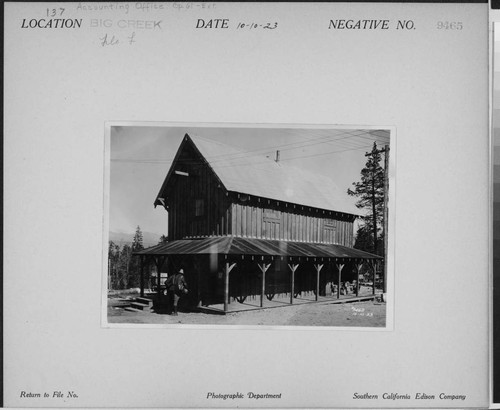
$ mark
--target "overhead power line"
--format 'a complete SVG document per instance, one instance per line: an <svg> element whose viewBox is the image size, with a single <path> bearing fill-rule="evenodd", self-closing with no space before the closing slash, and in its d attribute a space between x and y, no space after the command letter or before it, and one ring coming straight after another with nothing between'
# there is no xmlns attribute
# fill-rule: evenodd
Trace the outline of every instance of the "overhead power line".
<svg viewBox="0 0 500 410"><path fill-rule="evenodd" d="M315 138L307 138L307 141L297 141L290 143L236 152L219 154L208 156L205 158L211 163L222 162L246 158L249 154L261 152L263 154L267 152L274 152L275 148L281 151L289 151L323 144L336 145L344 149L339 150L299 156L282 159L282 161L318 156L330 153L336 153L368 148L364 145L357 145L363 142L355 140L355 138L361 138L371 141L376 141L381 139L381 137L369 134L372 130L331 130L338 135L349 134L339 138L332 138L332 135L325 135ZM173 162L174 158L162 159L117 158L111 158L112 162L130 163L153 164L161 165ZM320 134L312 132L308 131L308 135L320 135ZM370 135L368 138L366 134Z"/></svg>

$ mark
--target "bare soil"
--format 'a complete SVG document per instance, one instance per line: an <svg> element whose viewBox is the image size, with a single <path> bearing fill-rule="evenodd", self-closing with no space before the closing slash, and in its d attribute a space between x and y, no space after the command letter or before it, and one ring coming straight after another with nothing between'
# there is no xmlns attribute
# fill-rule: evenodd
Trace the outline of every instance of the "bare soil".
<svg viewBox="0 0 500 410"><path fill-rule="evenodd" d="M195 312L179 312L178 316L149 312L129 312L113 303L108 306L108 323L168 324L226 325L254 325L277 326L323 326L346 327L384 327L386 322L386 303L367 301L359 302L335 304L315 304L315 303L232 313L225 315L211 314Z"/></svg>

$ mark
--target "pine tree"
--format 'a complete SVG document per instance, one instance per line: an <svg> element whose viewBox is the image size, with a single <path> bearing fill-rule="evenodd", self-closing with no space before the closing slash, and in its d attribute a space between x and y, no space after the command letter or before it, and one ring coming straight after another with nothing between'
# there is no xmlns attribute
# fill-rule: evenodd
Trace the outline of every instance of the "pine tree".
<svg viewBox="0 0 500 410"><path fill-rule="evenodd" d="M113 242L114 241L109 241L108 254L108 258L109 268L108 273L110 277L110 289L119 289L118 282L118 263L120 255L120 247Z"/></svg>
<svg viewBox="0 0 500 410"><path fill-rule="evenodd" d="M129 263L128 280L128 287L138 287L140 284L141 266L139 257L132 254L133 253L144 249L143 242L143 235L139 225L137 226L132 245L131 250Z"/></svg>
<svg viewBox="0 0 500 410"><path fill-rule="evenodd" d="M132 247L132 251L135 252L144 249L143 242L143 235L139 225L137 226L133 241Z"/></svg>
<svg viewBox="0 0 500 410"><path fill-rule="evenodd" d="M127 243L122 248L120 252L118 261L117 266L117 280L118 288L122 289L126 287L131 287L131 277L130 279L132 251L131 248Z"/></svg>
<svg viewBox="0 0 500 410"><path fill-rule="evenodd" d="M168 242L169 240L168 241L168 236L162 235L161 236L159 240L159 243L157 244L163 244Z"/></svg>
<svg viewBox="0 0 500 410"><path fill-rule="evenodd" d="M357 207L366 211L366 215L362 217L363 224L358 231L356 242L358 249L362 249L373 252L375 254L381 254L380 239L379 234L383 226L384 210L384 195L385 191L384 180L384 170L380 164L382 158L381 153L377 146L375 141L371 152L366 154L368 158L364 168L361 171L361 181L353 183L354 189L348 189L347 193L360 199L355 203ZM372 245L368 249L364 247Z"/></svg>

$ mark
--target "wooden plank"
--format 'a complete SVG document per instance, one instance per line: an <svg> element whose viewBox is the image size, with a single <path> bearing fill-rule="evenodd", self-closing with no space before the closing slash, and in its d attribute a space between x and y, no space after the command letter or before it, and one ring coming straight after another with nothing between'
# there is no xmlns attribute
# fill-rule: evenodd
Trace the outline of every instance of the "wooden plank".
<svg viewBox="0 0 500 410"><path fill-rule="evenodd" d="M245 206L246 210L246 230L245 234L247 237L251 237L252 235L252 210L250 206Z"/></svg>
<svg viewBox="0 0 500 410"><path fill-rule="evenodd" d="M342 271L345 265L343 264L336 264L336 265L338 269L339 274L338 279L337 296L338 300L340 298L340 294L341 278Z"/></svg>
<svg viewBox="0 0 500 410"><path fill-rule="evenodd" d="M254 206L252 206L252 229L251 233L253 237L257 237L257 208Z"/></svg>
<svg viewBox="0 0 500 410"><path fill-rule="evenodd" d="M323 268L323 264L314 264L317 273L316 278L316 295L315 300L318 301L319 293L320 275L321 269Z"/></svg>
<svg viewBox="0 0 500 410"><path fill-rule="evenodd" d="M247 235L247 207L243 205L240 205L241 213L241 223L240 221L241 229L241 236L246 237Z"/></svg>
<svg viewBox="0 0 500 410"><path fill-rule="evenodd" d="M283 212L283 219L282 217L283 225L283 238L284 240L288 240L288 214L287 212Z"/></svg>
<svg viewBox="0 0 500 410"><path fill-rule="evenodd" d="M309 222L309 236L308 241L310 242L314 242L315 237L314 234L314 230L315 224L314 217L310 216L309 218L308 216Z"/></svg>
<svg viewBox="0 0 500 410"><path fill-rule="evenodd" d="M302 215L298 215L298 239L299 241L303 241L303 219Z"/></svg>
<svg viewBox="0 0 500 410"><path fill-rule="evenodd" d="M145 257L141 255L140 258L141 269L140 274L140 296L143 297L144 297L144 261ZM160 275L159 272L158 275Z"/></svg>
<svg viewBox="0 0 500 410"><path fill-rule="evenodd" d="M224 276L224 312L227 312L228 308L229 300L230 297L229 292L229 276L230 272L234 267L237 263L233 263L231 266L227 261L225 265Z"/></svg>
<svg viewBox="0 0 500 410"><path fill-rule="evenodd" d="M263 222L262 215L262 209L259 207L257 207L256 214L256 220L257 236L258 238L262 238L262 231L263 225L262 227Z"/></svg>
<svg viewBox="0 0 500 410"><path fill-rule="evenodd" d="M321 221L320 218L317 218L316 236L317 243L321 241L320 232Z"/></svg>
<svg viewBox="0 0 500 410"><path fill-rule="evenodd" d="M376 289L376 266L377 262L376 261L372 261L371 264L373 275L372 294L375 295ZM386 293L385 283L384 286L384 293ZM385 281L385 278L384 279Z"/></svg>
<svg viewBox="0 0 500 410"><path fill-rule="evenodd" d="M235 208L236 224L235 222L236 230L236 234L237 236L241 236L241 208L238 204L234 204Z"/></svg>
<svg viewBox="0 0 500 410"><path fill-rule="evenodd" d="M344 221L344 245L347 246L348 246L348 239L349 229L349 225L348 221Z"/></svg>
<svg viewBox="0 0 500 410"><path fill-rule="evenodd" d="M359 294L359 279L360 273L363 263L358 263L360 264L356 264L357 273L356 288L356 296L360 295Z"/></svg>
<svg viewBox="0 0 500 410"><path fill-rule="evenodd" d="M353 245L351 242L352 225L351 222L348 222L347 229L347 245L348 247L352 247Z"/></svg>
<svg viewBox="0 0 500 410"><path fill-rule="evenodd" d="M307 223L307 219L305 215L304 214L301 218L302 225L301 223L302 239L300 239L304 242L306 241Z"/></svg>
<svg viewBox="0 0 500 410"><path fill-rule="evenodd" d="M282 212L280 212L279 227L279 232L278 236L279 240L283 240L284 236L283 234L284 230L283 217Z"/></svg>
<svg viewBox="0 0 500 410"><path fill-rule="evenodd" d="M299 218L297 214L293 214L292 228L293 230L293 239L294 241L298 241L299 239Z"/></svg>
<svg viewBox="0 0 500 410"><path fill-rule="evenodd" d="M292 226L293 234L293 239L294 241L298 241L299 240L298 229L298 225L299 223L297 214L294 213L293 216Z"/></svg>
<svg viewBox="0 0 500 410"><path fill-rule="evenodd" d="M245 221L245 214L243 206L238 204L238 223L239 235L242 236L244 235Z"/></svg>
<svg viewBox="0 0 500 410"><path fill-rule="evenodd" d="M266 265L265 263L262 263L262 265L258 264L259 267L262 273L261 284L260 306L261 307L263 307L263 304L265 292L265 288L266 272L270 266L271 265L270 263Z"/></svg>
<svg viewBox="0 0 500 410"><path fill-rule="evenodd" d="M310 219L310 242L315 242L316 238L315 234L316 222L315 218L311 216Z"/></svg>
<svg viewBox="0 0 500 410"><path fill-rule="evenodd" d="M290 304L293 304L295 284L295 272L299 265L300 264L288 264L288 265L291 270L291 287L290 300Z"/></svg>
<svg viewBox="0 0 500 410"><path fill-rule="evenodd" d="M309 218L308 216L304 216L304 241L309 242Z"/></svg>
<svg viewBox="0 0 500 410"><path fill-rule="evenodd" d="M300 222L301 220L300 215L296 214L295 215L295 224L294 228L296 233L296 240L299 241L300 241Z"/></svg>
<svg viewBox="0 0 500 410"><path fill-rule="evenodd" d="M231 204L230 207L230 218L231 224L230 228L231 232L231 235L236 235L237 230L236 226L236 206L235 204Z"/></svg>

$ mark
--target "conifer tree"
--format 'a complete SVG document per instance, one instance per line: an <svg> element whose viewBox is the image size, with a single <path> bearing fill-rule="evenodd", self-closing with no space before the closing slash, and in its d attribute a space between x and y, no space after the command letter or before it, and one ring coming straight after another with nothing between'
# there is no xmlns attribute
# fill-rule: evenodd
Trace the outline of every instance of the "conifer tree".
<svg viewBox="0 0 500 410"><path fill-rule="evenodd" d="M367 161L364 168L361 171L361 180L352 184L354 189L348 189L347 193L358 198L356 204L357 208L365 210L366 214L362 218L363 224L358 230L357 247L361 249L371 245L371 249L363 249L376 254L382 254L383 250L379 245L380 241L379 233L382 229L383 225L384 209L384 170L381 165L381 151L377 147L376 142L374 142L371 152L367 154Z"/></svg>
<svg viewBox="0 0 500 410"><path fill-rule="evenodd" d="M132 251L135 252L144 249L143 242L143 235L139 225L137 226L133 241L132 247Z"/></svg>
<svg viewBox="0 0 500 410"><path fill-rule="evenodd" d="M144 249L143 242L143 235L139 225L137 227L134 236L130 254L129 267L128 274L129 278L128 283L128 287L138 287L140 284L141 267L140 260L138 256L134 256L133 253Z"/></svg>

